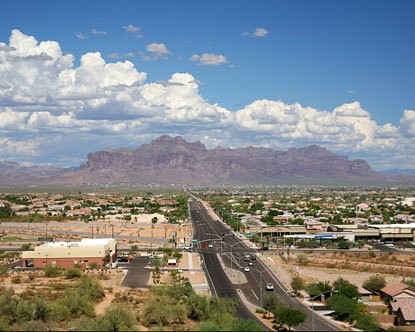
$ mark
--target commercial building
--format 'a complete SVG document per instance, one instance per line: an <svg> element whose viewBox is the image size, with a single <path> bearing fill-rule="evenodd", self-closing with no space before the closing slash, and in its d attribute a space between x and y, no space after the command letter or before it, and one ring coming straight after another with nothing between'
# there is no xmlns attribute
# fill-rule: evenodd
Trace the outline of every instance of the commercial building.
<svg viewBox="0 0 415 332"><path fill-rule="evenodd" d="M33 251L24 251L22 254L22 267L30 267L41 268L47 265L58 266L62 268L70 268L75 266L79 266L83 269L93 265L99 267L103 267L107 265L116 262L117 256L117 244L115 239L111 238L101 238L97 239L82 239L78 242L48 242L36 247Z"/></svg>

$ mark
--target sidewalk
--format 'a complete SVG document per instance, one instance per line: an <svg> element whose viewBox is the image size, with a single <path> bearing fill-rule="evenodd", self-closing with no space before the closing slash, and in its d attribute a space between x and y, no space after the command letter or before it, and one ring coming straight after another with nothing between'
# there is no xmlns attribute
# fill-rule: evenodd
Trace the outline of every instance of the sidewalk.
<svg viewBox="0 0 415 332"><path fill-rule="evenodd" d="M180 272L182 276L188 278L194 289L197 293L210 294L209 286L204 272L202 268L202 264L199 253L184 252L182 258L179 263L176 267L183 272Z"/></svg>

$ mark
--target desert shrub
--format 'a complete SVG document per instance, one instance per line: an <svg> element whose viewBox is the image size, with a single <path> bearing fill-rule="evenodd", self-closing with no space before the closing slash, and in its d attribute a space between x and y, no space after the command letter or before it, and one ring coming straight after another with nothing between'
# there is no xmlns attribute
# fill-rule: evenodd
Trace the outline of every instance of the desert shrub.
<svg viewBox="0 0 415 332"><path fill-rule="evenodd" d="M93 303L89 300L87 296L83 294L78 290L74 289L69 289L65 291L64 298L57 303L64 306L68 309L70 316L75 317L80 317L84 316L91 317L95 317L95 312Z"/></svg>
<svg viewBox="0 0 415 332"><path fill-rule="evenodd" d="M45 270L45 276L48 277L57 277L61 275L62 274L62 270L57 266L50 265L46 265Z"/></svg>
<svg viewBox="0 0 415 332"><path fill-rule="evenodd" d="M266 314L267 312L267 311L261 308L256 308L255 312L261 314Z"/></svg>
<svg viewBox="0 0 415 332"><path fill-rule="evenodd" d="M300 275L297 275L293 276L290 284L293 290L295 291L299 291L303 289L305 285L304 281Z"/></svg>
<svg viewBox="0 0 415 332"><path fill-rule="evenodd" d="M371 314L367 312L359 312L353 316L356 322L355 327L360 330L367 331L379 331L380 329L376 321L375 317Z"/></svg>
<svg viewBox="0 0 415 332"><path fill-rule="evenodd" d="M90 263L88 266L90 269L98 269L98 264L95 262Z"/></svg>
<svg viewBox="0 0 415 332"><path fill-rule="evenodd" d="M298 254L297 257L297 261L299 265L306 266L308 263L308 259L306 255L304 254Z"/></svg>
<svg viewBox="0 0 415 332"><path fill-rule="evenodd" d="M133 330L133 328L137 322L134 313L130 310L124 306L118 305L114 305L106 309L104 314L96 319L96 331L124 331Z"/></svg>
<svg viewBox="0 0 415 332"><path fill-rule="evenodd" d="M66 278L71 279L80 278L82 275L82 271L78 268L74 267L69 269L65 271Z"/></svg>
<svg viewBox="0 0 415 332"><path fill-rule="evenodd" d="M34 320L40 320L44 322L49 321L52 317L52 311L48 303L44 299L40 297L36 297L34 303L33 313L32 316Z"/></svg>
<svg viewBox="0 0 415 332"><path fill-rule="evenodd" d="M28 274L28 281L31 282L35 280L36 276L36 274L31 272L29 273Z"/></svg>
<svg viewBox="0 0 415 332"><path fill-rule="evenodd" d="M404 282L405 284L410 286L415 287L415 279L411 278L412 279L407 279L403 280L403 284Z"/></svg>
<svg viewBox="0 0 415 332"><path fill-rule="evenodd" d="M88 276L84 275L83 275L80 280L77 284L76 287L80 294L87 296L87 298L93 301L97 301L100 300L105 297L105 292L101 284L97 281Z"/></svg>
<svg viewBox="0 0 415 332"><path fill-rule="evenodd" d="M366 280L363 283L363 287L370 290L375 292L379 292L380 290L381 289L386 286L386 282L384 277L380 275L375 275L370 277Z"/></svg>
<svg viewBox="0 0 415 332"><path fill-rule="evenodd" d="M57 301L50 303L50 309L52 313L53 319L56 321L63 321L67 320L70 316L71 314L69 308L61 302Z"/></svg>
<svg viewBox="0 0 415 332"><path fill-rule="evenodd" d="M187 307L183 304L174 303L172 299L165 295L158 295L160 296L155 296L150 299L145 303L142 311L141 322L146 326L153 324L164 326L174 323L183 323L187 315Z"/></svg>
<svg viewBox="0 0 415 332"><path fill-rule="evenodd" d="M19 276L14 276L11 278L11 282L14 284L21 284L22 282L22 278Z"/></svg>

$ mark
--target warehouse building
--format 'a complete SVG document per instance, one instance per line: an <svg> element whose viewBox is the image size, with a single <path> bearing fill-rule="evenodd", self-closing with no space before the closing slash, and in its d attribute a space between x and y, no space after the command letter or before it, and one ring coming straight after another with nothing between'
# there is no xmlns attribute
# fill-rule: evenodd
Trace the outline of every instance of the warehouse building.
<svg viewBox="0 0 415 332"><path fill-rule="evenodd" d="M116 240L112 238L100 238L98 239L82 239L78 242L48 242L36 247L33 251L24 251L22 254L22 262L23 267L30 267L41 268L47 265L57 266L61 268L71 268L75 266L79 266L83 269L87 268L93 265L97 267L103 267L109 264L116 262L117 256L117 247Z"/></svg>

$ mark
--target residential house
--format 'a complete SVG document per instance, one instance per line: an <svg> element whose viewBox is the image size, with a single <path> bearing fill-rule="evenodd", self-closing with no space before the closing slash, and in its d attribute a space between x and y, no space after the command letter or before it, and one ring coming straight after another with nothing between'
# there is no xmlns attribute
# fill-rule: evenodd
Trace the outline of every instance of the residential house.
<svg viewBox="0 0 415 332"><path fill-rule="evenodd" d="M393 283L395 284L390 284L381 289L380 292L382 300L390 302L396 301L399 298L414 298L415 300L415 287L401 283Z"/></svg>
<svg viewBox="0 0 415 332"><path fill-rule="evenodd" d="M390 303L390 309L391 314L395 316L395 325L400 326L415 326L415 297L411 297L409 298L397 298L396 301Z"/></svg>

